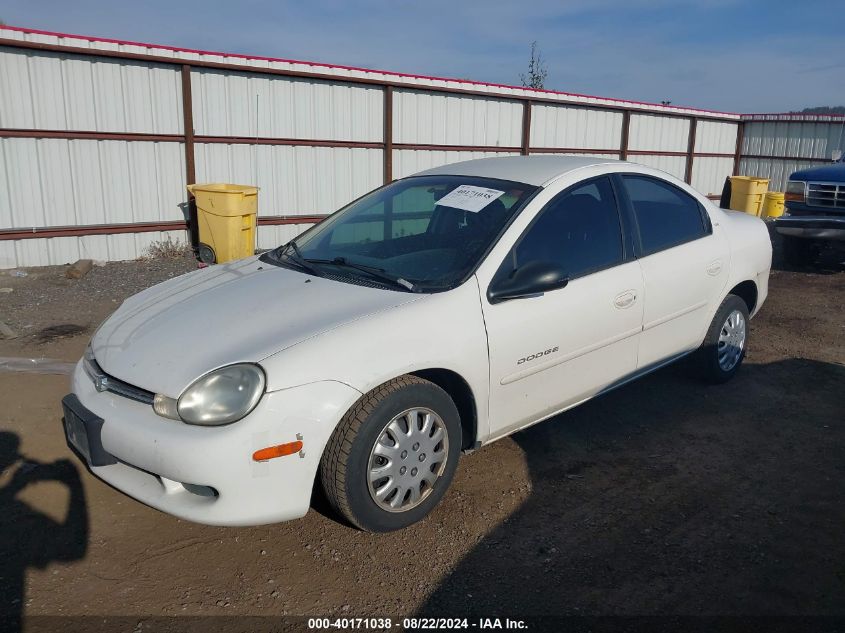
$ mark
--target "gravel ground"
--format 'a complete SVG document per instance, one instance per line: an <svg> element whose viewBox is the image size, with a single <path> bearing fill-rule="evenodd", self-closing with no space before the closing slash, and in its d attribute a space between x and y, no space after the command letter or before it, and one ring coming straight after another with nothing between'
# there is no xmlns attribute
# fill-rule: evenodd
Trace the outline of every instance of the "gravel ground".
<svg viewBox="0 0 845 633"><path fill-rule="evenodd" d="M103 266L96 266L81 280L70 279L65 276L67 265L21 269L27 275L19 278L12 269L0 271L0 320L12 328L19 337L18 344L19 350L33 342L43 343L70 333L89 333L127 297L155 284L196 269L198 264L192 255L176 258L107 263Z"/></svg>
<svg viewBox="0 0 845 633"><path fill-rule="evenodd" d="M752 325L749 356L740 374L728 385L705 388L677 364L463 458L451 490L431 516L417 526L389 535L364 534L338 523L317 495L313 511L299 521L252 528L215 528L184 522L141 505L94 478L70 455L60 429L60 399L67 391L66 376L0 373L0 558L3 562L0 614L132 616L131 623L154 616L235 615L399 616L420 613L435 615L773 615L845 617L845 317L845 272L837 260L809 271L773 271L769 299ZM189 260L108 264L76 282L64 279L62 269L36 269L27 278L0 277L14 292L0 295L4 321L26 334L13 341L0 341L0 356L42 356L75 361L83 351L88 335L62 336L39 342L37 333L47 327L69 323L91 328L135 290L196 267Z"/></svg>

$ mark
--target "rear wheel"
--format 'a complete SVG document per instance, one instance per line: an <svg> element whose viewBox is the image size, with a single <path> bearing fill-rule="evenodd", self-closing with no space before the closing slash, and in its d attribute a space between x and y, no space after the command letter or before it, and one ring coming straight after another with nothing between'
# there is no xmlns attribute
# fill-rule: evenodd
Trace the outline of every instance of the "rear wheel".
<svg viewBox="0 0 845 633"><path fill-rule="evenodd" d="M704 341L697 354L698 365L704 379L712 383L722 383L732 378L742 364L746 351L748 332L749 312L745 301L736 295L728 295L722 303L712 321Z"/></svg>
<svg viewBox="0 0 845 633"><path fill-rule="evenodd" d="M783 236L783 252L784 260L789 264L795 266L804 266L812 263L816 255L816 245L812 240L793 236Z"/></svg>
<svg viewBox="0 0 845 633"><path fill-rule="evenodd" d="M454 476L461 445L461 427L457 409L447 393L433 383L408 375L394 379L363 396L343 418L328 443L321 462L321 479L327 498L334 509L352 524L366 531L385 532L403 528L424 518L441 499Z"/></svg>

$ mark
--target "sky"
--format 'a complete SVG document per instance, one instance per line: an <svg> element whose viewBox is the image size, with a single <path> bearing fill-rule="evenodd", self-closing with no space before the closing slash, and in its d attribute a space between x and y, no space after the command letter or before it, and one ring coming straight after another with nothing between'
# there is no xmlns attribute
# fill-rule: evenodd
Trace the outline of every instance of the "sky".
<svg viewBox="0 0 845 633"><path fill-rule="evenodd" d="M348 65L410 73L518 85L527 68L531 41L537 41L548 72L546 88L576 93L651 102L670 100L672 104L742 113L795 111L805 107L845 105L845 34L842 29L843 0L764 1L752 0L522 0L517 2L498 0L237 0L140 0L0 0L0 19L9 25L191 48Z"/></svg>

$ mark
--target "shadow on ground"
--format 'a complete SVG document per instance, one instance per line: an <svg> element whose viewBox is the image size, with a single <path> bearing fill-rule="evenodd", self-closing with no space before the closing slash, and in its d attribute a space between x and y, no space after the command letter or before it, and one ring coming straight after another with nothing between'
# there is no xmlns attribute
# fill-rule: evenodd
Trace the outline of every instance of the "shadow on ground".
<svg viewBox="0 0 845 633"><path fill-rule="evenodd" d="M79 560L86 555L88 539L88 515L84 493L77 468L69 460L59 460L50 464L41 464L25 459L19 452L19 437L14 433L0 430L0 472L13 471L6 484L0 490L0 559L2 566L0 573L0 631L20 631L22 614L25 603L25 577L27 569L32 567L43 569L51 562ZM69 500L64 521L57 521L20 500L17 496L30 485L48 481L57 482L67 488Z"/></svg>
<svg viewBox="0 0 845 633"><path fill-rule="evenodd" d="M845 366L794 359L762 365L746 364L731 384L703 388L683 366L668 368L514 436L525 455L533 490L529 500L478 544L431 594L419 613L434 616L648 615L813 614L845 615L845 433Z"/></svg>

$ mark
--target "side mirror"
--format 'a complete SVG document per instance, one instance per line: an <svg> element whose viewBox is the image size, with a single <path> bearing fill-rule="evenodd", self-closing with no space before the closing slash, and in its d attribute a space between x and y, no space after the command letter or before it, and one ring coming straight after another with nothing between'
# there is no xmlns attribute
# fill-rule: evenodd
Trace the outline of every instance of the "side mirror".
<svg viewBox="0 0 845 633"><path fill-rule="evenodd" d="M494 304L508 300L540 295L546 292L562 288L566 286L569 280L567 274L555 263L534 260L522 265L512 273L510 277L494 280L489 289L487 295L490 302Z"/></svg>

